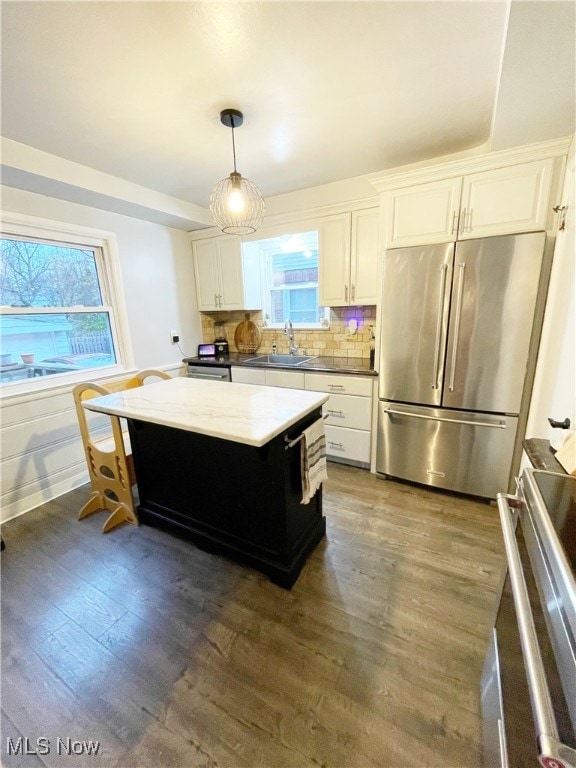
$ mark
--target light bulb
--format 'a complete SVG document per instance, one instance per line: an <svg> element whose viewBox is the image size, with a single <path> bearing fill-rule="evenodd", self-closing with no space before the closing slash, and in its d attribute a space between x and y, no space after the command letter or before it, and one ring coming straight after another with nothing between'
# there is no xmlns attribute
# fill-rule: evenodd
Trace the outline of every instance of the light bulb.
<svg viewBox="0 0 576 768"><path fill-rule="evenodd" d="M245 203L242 193L240 189L232 189L228 195L227 204L228 209L233 213L237 213L242 211L244 209Z"/></svg>

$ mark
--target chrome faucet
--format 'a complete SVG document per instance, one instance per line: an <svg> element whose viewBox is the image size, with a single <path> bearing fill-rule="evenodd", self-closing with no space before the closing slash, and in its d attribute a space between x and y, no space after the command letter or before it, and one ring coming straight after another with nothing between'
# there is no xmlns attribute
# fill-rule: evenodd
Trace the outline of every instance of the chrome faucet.
<svg viewBox="0 0 576 768"><path fill-rule="evenodd" d="M294 333L292 323L290 320L286 320L285 325L284 334L288 335L289 343L289 355L296 355L299 347L295 344L294 337Z"/></svg>

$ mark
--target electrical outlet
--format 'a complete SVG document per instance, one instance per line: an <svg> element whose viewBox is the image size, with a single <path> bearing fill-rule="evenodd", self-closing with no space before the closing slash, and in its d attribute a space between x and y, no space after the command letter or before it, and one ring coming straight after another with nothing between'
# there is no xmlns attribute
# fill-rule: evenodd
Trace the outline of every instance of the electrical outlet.
<svg viewBox="0 0 576 768"><path fill-rule="evenodd" d="M179 342L179 335L177 331L173 330L170 333L170 335L171 343L174 344Z"/></svg>

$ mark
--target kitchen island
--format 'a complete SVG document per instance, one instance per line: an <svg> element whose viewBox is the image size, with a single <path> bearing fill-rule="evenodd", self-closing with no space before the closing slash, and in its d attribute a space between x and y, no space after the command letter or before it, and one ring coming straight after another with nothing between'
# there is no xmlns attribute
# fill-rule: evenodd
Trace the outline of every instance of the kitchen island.
<svg viewBox="0 0 576 768"><path fill-rule="evenodd" d="M329 397L323 393L219 382L208 382L181 377L88 400L83 405L89 410L111 414L127 419L129 429L139 494L138 516L142 522L161 525L183 533L202 548L228 555L267 574L272 581L289 589L296 580L308 555L325 534L321 489L306 506L301 503L300 442L294 442L305 428L321 417L321 406Z"/></svg>

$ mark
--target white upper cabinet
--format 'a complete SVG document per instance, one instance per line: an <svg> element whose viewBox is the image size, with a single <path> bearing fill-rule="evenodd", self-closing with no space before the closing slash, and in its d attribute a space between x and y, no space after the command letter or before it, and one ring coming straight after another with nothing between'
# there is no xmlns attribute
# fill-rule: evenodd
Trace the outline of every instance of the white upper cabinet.
<svg viewBox="0 0 576 768"><path fill-rule="evenodd" d="M350 277L350 305L367 305L376 304L377 300L378 255L379 239L379 226L380 220L378 208L352 211Z"/></svg>
<svg viewBox="0 0 576 768"><path fill-rule="evenodd" d="M222 236L193 242L194 265L198 305L198 309L202 311L251 309L259 309L262 305L260 286L260 266L258 260L242 253L241 241L237 236Z"/></svg>
<svg viewBox="0 0 576 768"><path fill-rule="evenodd" d="M488 236L542 230L546 227L554 161L550 158L427 183L390 191L382 195L386 248L438 243Z"/></svg>
<svg viewBox="0 0 576 768"><path fill-rule="evenodd" d="M391 191L385 194L383 202L385 217L386 248L392 248L416 245L450 242L456 239L461 186L461 178L452 178Z"/></svg>
<svg viewBox="0 0 576 768"><path fill-rule="evenodd" d="M322 218L319 227L319 305L324 306L340 306L376 304L377 298L377 278L379 213L377 208L372 208Z"/></svg>
<svg viewBox="0 0 576 768"><path fill-rule="evenodd" d="M459 239L508 234L546 229L546 225L553 168L553 159L548 159L469 175L464 177L462 186Z"/></svg>
<svg viewBox="0 0 576 768"><path fill-rule="evenodd" d="M351 229L351 213L346 213L325 217L320 221L319 230L319 306L345 306L349 304L350 241Z"/></svg>

